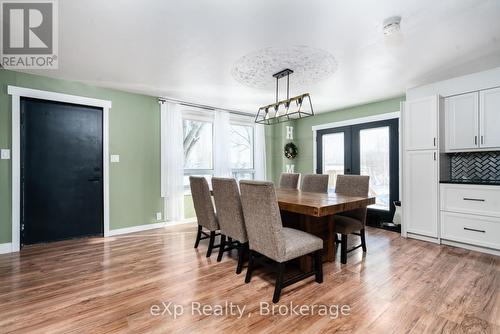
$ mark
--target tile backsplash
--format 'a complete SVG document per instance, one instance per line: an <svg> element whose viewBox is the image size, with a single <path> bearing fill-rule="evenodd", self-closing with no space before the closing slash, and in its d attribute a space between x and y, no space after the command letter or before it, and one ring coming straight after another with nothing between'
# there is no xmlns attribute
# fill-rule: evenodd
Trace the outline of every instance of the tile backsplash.
<svg viewBox="0 0 500 334"><path fill-rule="evenodd" d="M450 176L452 180L459 180L464 179L469 180L500 181L500 152L462 152L460 153L454 153L450 154Z"/></svg>

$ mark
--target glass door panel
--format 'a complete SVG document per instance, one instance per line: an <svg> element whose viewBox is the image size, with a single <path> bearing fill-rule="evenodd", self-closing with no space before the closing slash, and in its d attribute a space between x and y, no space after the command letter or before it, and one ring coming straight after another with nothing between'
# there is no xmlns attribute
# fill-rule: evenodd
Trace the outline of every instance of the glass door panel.
<svg viewBox="0 0 500 334"><path fill-rule="evenodd" d="M390 211L390 165L389 126L359 130L360 175L370 175L370 183L369 192L370 196L376 197L376 203L369 208Z"/></svg>
<svg viewBox="0 0 500 334"><path fill-rule="evenodd" d="M322 174L329 174L329 188L334 188L336 183L336 177L340 174L344 174L345 167L344 136L344 132L337 132L339 133L325 134L323 137L323 148L322 153L323 157L322 166Z"/></svg>

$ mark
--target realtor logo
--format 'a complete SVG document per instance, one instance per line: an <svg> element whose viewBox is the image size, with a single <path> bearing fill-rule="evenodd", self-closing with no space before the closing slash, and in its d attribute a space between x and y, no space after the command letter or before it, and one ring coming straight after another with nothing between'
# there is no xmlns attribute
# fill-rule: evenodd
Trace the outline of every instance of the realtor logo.
<svg viewBox="0 0 500 334"><path fill-rule="evenodd" d="M58 66L57 55L58 48L57 23L57 4L56 0L33 0L29 1L1 1L2 33L2 42L1 63L4 68L27 69L56 69Z"/></svg>

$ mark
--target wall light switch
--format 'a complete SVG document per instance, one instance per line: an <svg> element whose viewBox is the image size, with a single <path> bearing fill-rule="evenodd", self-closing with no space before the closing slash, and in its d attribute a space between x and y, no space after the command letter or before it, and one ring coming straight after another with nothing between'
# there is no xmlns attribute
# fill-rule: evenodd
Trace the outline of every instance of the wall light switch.
<svg viewBox="0 0 500 334"><path fill-rule="evenodd" d="M118 155L111 155L111 159L110 159L112 163L116 163L120 162L120 156Z"/></svg>
<svg viewBox="0 0 500 334"><path fill-rule="evenodd" d="M162 213L161 212L157 212L156 215L156 220L162 220Z"/></svg>
<svg viewBox="0 0 500 334"><path fill-rule="evenodd" d="M0 152L1 152L0 155L0 159L5 160L9 160L10 158L10 149L1 149Z"/></svg>

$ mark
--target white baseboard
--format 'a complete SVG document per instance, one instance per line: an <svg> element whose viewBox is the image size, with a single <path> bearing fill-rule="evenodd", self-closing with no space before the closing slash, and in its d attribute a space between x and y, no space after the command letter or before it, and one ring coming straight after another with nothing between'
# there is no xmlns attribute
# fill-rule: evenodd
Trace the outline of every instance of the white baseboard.
<svg viewBox="0 0 500 334"><path fill-rule="evenodd" d="M433 243L440 244L439 239L432 237L422 235L410 232L407 232L407 238L411 238Z"/></svg>
<svg viewBox="0 0 500 334"><path fill-rule="evenodd" d="M459 242L456 242L448 240L443 240L442 238L441 242L443 245L447 245L456 247L463 248L470 250L489 254L493 255L500 256L500 251L495 249L487 248L482 247L463 243Z"/></svg>
<svg viewBox="0 0 500 334"><path fill-rule="evenodd" d="M113 236L143 231L153 229L166 227L166 223L164 222L160 222L158 223L148 224L129 227L111 230L109 232L109 236Z"/></svg>
<svg viewBox="0 0 500 334"><path fill-rule="evenodd" d="M182 220L176 221L167 221L165 226L172 226L185 224L189 224L196 223L197 221L196 217L194 218L190 218Z"/></svg>
<svg viewBox="0 0 500 334"><path fill-rule="evenodd" d="M10 243L4 243L0 244L0 254L12 253L12 244Z"/></svg>

